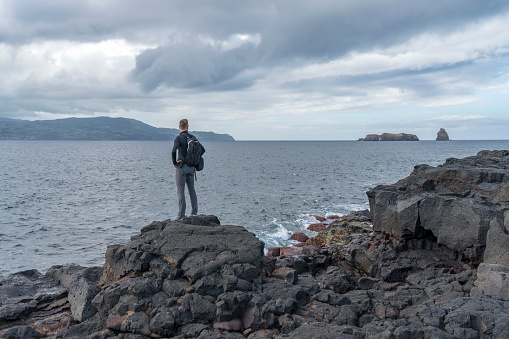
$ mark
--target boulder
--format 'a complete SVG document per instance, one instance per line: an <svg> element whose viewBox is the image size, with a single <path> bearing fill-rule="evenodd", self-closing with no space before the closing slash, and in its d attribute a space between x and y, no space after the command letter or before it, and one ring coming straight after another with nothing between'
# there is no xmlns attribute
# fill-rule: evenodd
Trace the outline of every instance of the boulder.
<svg viewBox="0 0 509 339"><path fill-rule="evenodd" d="M317 221L322 222L326 221L328 219L326 218L321 216L315 215L309 215L312 217L316 219Z"/></svg>
<svg viewBox="0 0 509 339"><path fill-rule="evenodd" d="M313 223L308 226L307 229L314 232L319 232L327 227L327 225L323 223Z"/></svg>
<svg viewBox="0 0 509 339"><path fill-rule="evenodd" d="M267 255L270 256L275 257L280 255L282 247L275 247L273 248L267 248Z"/></svg>
<svg viewBox="0 0 509 339"><path fill-rule="evenodd" d="M492 220L491 219L490 227L487 233L486 244L486 248L484 252L484 262L488 264L494 264L509 267L509 254L507 250L507 244L509 244L509 206L501 206L497 211L496 217ZM508 197L505 201L509 201Z"/></svg>
<svg viewBox="0 0 509 339"><path fill-rule="evenodd" d="M435 167L424 165L415 166L413 174L393 185L380 185L367 192L371 210L374 231L390 234L397 241L403 242L410 238L423 238L436 239L436 243L457 253L458 257L474 266L484 263L480 268L481 273L477 285L476 294L506 294L505 268L509 268L509 252L506 247L509 242L509 151L481 151L477 155L461 159L450 158L442 165Z"/></svg>
<svg viewBox="0 0 509 339"><path fill-rule="evenodd" d="M183 275L193 283L204 276L219 271L224 264L248 263L260 270L263 254L263 244L251 233L239 226L219 226L215 223L206 223L208 218L204 217L186 218L192 220L201 220L201 222L186 223L180 222L164 222L161 226L143 229L141 234L132 238L131 242L123 246L110 246L107 251L102 280L103 286L130 274L147 270L155 258L161 259L164 263L182 271ZM201 223L207 225L195 225Z"/></svg>
<svg viewBox="0 0 509 339"><path fill-rule="evenodd" d="M36 339L41 338L41 334L31 327L27 326L21 326L19 327L11 328L2 335L1 338L14 339L18 338L29 339Z"/></svg>
<svg viewBox="0 0 509 339"><path fill-rule="evenodd" d="M50 277L45 276L36 270L27 270L5 276L6 277L0 276L0 305L6 305L12 303L23 303L27 299L33 299L37 297L41 298L46 295L57 294L67 296L67 291L56 281Z"/></svg>
<svg viewBox="0 0 509 339"><path fill-rule="evenodd" d="M71 321L70 306L68 300L68 291L52 278L44 275L36 270L28 270L8 275L4 277L0 276L0 338L32 338L45 337L58 331L66 327Z"/></svg>
<svg viewBox="0 0 509 339"><path fill-rule="evenodd" d="M437 167L418 165L410 176L392 185L380 185L367 192L371 209L374 231L389 233L398 239L411 236L421 236L431 235L437 238L438 243L456 251L475 264L482 262L485 247L493 245L486 242L489 229L496 223L501 230L505 222L496 216L503 215L507 209L507 201L500 198L505 198L509 176L509 151L482 151L476 156L463 159L448 159L445 164ZM490 253L494 253L497 249L492 249Z"/></svg>
<svg viewBox="0 0 509 339"><path fill-rule="evenodd" d="M323 288L333 290L335 293L342 294L354 289L354 285L353 280L344 270L339 267L333 266L329 266L326 271L321 280L321 285L322 283Z"/></svg>
<svg viewBox="0 0 509 339"><path fill-rule="evenodd" d="M90 267L88 268L75 265L68 265L64 266L54 266L47 271L46 275L60 282L61 285L70 291L68 296L72 314L74 319L79 322L82 322L92 317L97 311L91 304L92 299L95 297L100 290L97 284L98 284L102 274L102 267Z"/></svg>
<svg viewBox="0 0 509 339"><path fill-rule="evenodd" d="M93 335L104 330L150 337L170 337L182 333L198 333L202 336L211 335L221 337L220 330L239 331L244 330L243 318L248 309L254 288L259 281L263 264L263 243L241 226L222 226L214 216L198 216L183 219L179 222L166 221L153 223L145 227L125 245L113 245L108 247L105 262L99 284L99 291L91 301L91 305L97 310L97 314L77 325L69 328L64 336L69 337ZM50 272L71 289L73 279L69 279L66 274L70 269ZM264 317L271 317L262 310L260 326L266 326L274 321ZM191 323L207 325L205 327L187 326ZM268 297L260 306L267 302Z"/></svg>
<svg viewBox="0 0 509 339"><path fill-rule="evenodd" d="M287 247L280 247L268 248L268 255L274 257L278 256L282 256L294 253L299 253L303 250L302 246L290 247L285 246Z"/></svg>
<svg viewBox="0 0 509 339"><path fill-rule="evenodd" d="M274 267L276 269L280 268L285 267L293 268L298 274L302 274L306 272L313 274L315 273L315 266L313 260L306 255L301 253L289 253L291 254L282 255L276 259Z"/></svg>
<svg viewBox="0 0 509 339"><path fill-rule="evenodd" d="M471 296L477 295L481 295L485 294L490 295L500 295L504 297L509 299L509 267L495 264L480 263L477 274L477 279L475 282L475 288L471 292Z"/></svg>
<svg viewBox="0 0 509 339"><path fill-rule="evenodd" d="M305 243L309 238L307 235L301 232L293 234L290 238L291 240L295 240L301 243Z"/></svg>
<svg viewBox="0 0 509 339"><path fill-rule="evenodd" d="M322 230L315 236L308 241L308 243L314 245L323 247L331 243L339 243L346 244L350 242L352 234L365 233L370 233L373 231L370 220L361 221L349 219L342 219L333 222L328 226Z"/></svg>
<svg viewBox="0 0 509 339"><path fill-rule="evenodd" d="M288 267L281 267L277 269L270 275L275 278L284 280L290 283L290 284L294 284L297 282L298 276L297 272L295 269Z"/></svg>

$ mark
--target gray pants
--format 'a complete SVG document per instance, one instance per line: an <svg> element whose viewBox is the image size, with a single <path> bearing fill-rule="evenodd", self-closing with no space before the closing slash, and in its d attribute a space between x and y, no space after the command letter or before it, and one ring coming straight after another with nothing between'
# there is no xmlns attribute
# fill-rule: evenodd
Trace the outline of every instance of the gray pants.
<svg viewBox="0 0 509 339"><path fill-rule="evenodd" d="M177 217L181 218L185 216L186 205L185 196L185 186L187 183L187 186L190 197L192 209L191 214L195 216L198 212L198 206L197 197L194 186L194 181L195 167L191 167L185 164L181 166L177 166L176 171L176 177L177 191L179 203L179 211Z"/></svg>

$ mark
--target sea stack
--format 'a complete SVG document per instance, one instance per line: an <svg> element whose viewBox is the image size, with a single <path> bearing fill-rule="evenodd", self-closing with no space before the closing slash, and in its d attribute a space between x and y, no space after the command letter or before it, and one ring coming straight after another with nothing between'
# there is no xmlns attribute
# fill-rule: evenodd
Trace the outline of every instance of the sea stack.
<svg viewBox="0 0 509 339"><path fill-rule="evenodd" d="M447 133L444 128L440 128L440 129L437 133L436 141L449 141L449 137Z"/></svg>

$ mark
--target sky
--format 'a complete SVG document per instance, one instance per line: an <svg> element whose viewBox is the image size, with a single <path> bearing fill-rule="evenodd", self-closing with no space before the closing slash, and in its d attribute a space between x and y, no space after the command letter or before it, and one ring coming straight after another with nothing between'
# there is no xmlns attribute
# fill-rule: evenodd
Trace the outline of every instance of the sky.
<svg viewBox="0 0 509 339"><path fill-rule="evenodd" d="M397 0L284 0L278 1L252 0L142 0L0 0L0 117L31 120L105 116L137 119L153 126L176 128L181 117L189 119L190 130L231 134L236 140L355 140L371 133L408 133L417 135L421 140L434 140L439 129L444 127L452 140L509 139L509 0L437 0L419 1Z"/></svg>

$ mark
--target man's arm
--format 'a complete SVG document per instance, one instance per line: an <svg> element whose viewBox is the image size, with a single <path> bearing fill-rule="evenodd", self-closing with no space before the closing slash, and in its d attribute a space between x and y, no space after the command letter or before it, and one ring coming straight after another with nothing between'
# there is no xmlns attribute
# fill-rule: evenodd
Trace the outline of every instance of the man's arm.
<svg viewBox="0 0 509 339"><path fill-rule="evenodd" d="M180 144L180 140L179 136L177 136L174 141L174 143L173 148L171 153L173 165L176 167L178 163L176 157L177 150L179 149Z"/></svg>

